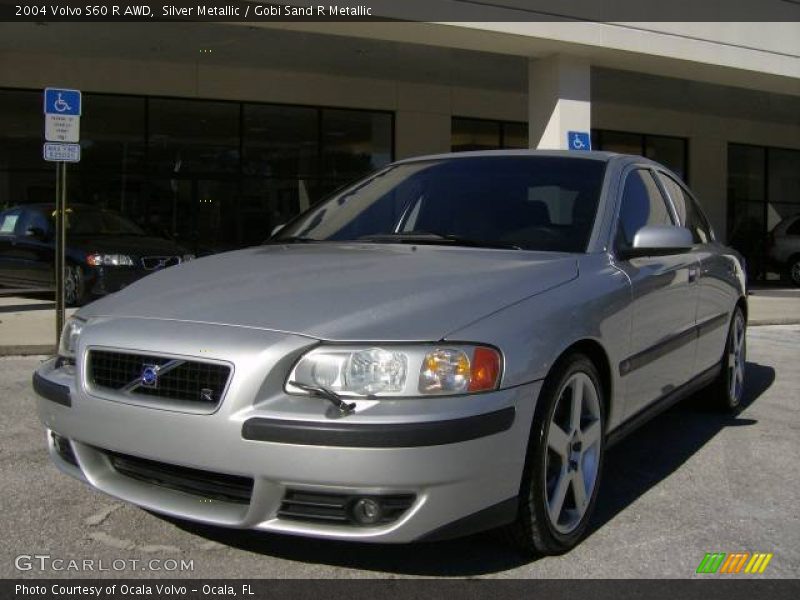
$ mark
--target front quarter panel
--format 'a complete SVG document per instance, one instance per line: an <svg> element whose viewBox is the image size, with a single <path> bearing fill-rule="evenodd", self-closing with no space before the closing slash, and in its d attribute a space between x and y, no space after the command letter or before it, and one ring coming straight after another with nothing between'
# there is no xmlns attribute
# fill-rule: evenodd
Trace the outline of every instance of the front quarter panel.
<svg viewBox="0 0 800 600"><path fill-rule="evenodd" d="M631 324L631 291L628 276L611 265L606 254L596 253L580 258L578 278L488 316L466 327L450 333L446 338L452 340L471 340L493 344L502 350L504 358L504 369L502 387L506 388L545 378L558 358L571 346L583 340L590 340L600 345L608 357L612 395L608 420L609 430L617 424L624 412L614 399L624 397L618 366L628 353Z"/></svg>

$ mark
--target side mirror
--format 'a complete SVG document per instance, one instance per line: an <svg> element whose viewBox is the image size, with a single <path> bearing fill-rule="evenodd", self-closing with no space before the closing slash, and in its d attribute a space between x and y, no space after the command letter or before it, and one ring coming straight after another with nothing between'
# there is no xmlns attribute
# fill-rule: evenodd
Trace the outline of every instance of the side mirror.
<svg viewBox="0 0 800 600"><path fill-rule="evenodd" d="M280 224L274 227L272 231L271 230L270 238L272 238L284 228L286 224L284 223L285 224Z"/></svg>
<svg viewBox="0 0 800 600"><path fill-rule="evenodd" d="M46 240L48 236L46 232L42 228L36 227L29 227L26 232L26 236L42 241Z"/></svg>
<svg viewBox="0 0 800 600"><path fill-rule="evenodd" d="M691 249L694 244L692 233L687 228L669 225L650 225L640 228L635 234L632 247L622 253L625 258L631 258L647 256L658 256L683 253Z"/></svg>

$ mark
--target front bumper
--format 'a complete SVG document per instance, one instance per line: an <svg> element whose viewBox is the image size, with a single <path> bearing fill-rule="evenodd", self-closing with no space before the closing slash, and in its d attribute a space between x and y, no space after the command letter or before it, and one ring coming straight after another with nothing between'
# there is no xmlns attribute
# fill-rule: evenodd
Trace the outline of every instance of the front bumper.
<svg viewBox="0 0 800 600"><path fill-rule="evenodd" d="M48 360L37 371L38 412L48 431L50 454L58 468L108 494L159 513L217 525L336 539L389 542L408 542L429 537L474 514L499 505L511 506L518 492L539 382L496 392L463 397L369 401L359 401L355 413L341 418L321 399L286 395L281 388L290 364L315 341L277 332L213 325L134 319L97 320L86 327L79 346L79 357L91 344L107 347L111 339L125 339L129 349L174 353L177 346L188 356L201 356L230 361L235 369L225 397L213 414L196 414L99 397L83 384L84 365L79 361L75 373ZM392 522L369 526L283 518L278 514L288 494L303 492L375 497L396 496L414 497L411 506ZM213 473L253 479L252 494L245 504L210 498L124 475L113 464L115 453ZM64 457L49 432L69 439L74 465ZM507 510L497 518L509 519Z"/></svg>
<svg viewBox="0 0 800 600"><path fill-rule="evenodd" d="M158 272L160 270L147 270L140 267L116 266L88 266L84 268L84 277L89 293L93 296L104 296L119 291L131 284L148 275Z"/></svg>

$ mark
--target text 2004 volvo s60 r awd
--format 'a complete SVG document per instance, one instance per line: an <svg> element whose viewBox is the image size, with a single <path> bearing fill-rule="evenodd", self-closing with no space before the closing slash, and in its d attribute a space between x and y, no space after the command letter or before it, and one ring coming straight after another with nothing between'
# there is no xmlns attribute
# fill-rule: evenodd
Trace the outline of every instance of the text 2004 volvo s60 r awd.
<svg viewBox="0 0 800 600"><path fill-rule="evenodd" d="M553 554L571 548L585 533L597 494L607 444L658 410L704 385L724 407L735 409L742 399L746 316L745 280L739 257L717 242L695 199L675 175L647 159L608 153L523 152L441 155L398 162L371 175L295 218L266 245L205 258L168 269L81 309L64 329L58 357L41 364L33 380L53 462L63 471L108 494L166 515L226 526L336 539L388 542L441 539L503 524L525 550Z"/></svg>

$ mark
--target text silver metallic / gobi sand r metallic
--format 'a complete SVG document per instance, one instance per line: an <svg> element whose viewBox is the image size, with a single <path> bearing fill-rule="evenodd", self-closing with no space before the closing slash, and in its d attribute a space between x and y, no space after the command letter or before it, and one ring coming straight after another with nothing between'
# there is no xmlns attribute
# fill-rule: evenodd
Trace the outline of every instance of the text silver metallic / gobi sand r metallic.
<svg viewBox="0 0 800 600"><path fill-rule="evenodd" d="M344 540L395 542L442 539L504 524L521 549L553 554L573 547L585 533L597 495L605 448L627 431L685 395L704 387L722 407L735 410L741 403L745 360L746 293L740 257L718 243L693 195L673 173L645 158L612 154L521 151L445 155L398 161L302 213L263 246L208 257L164 270L81 309L65 328L58 357L41 364L33 380L52 458L59 469L113 496L166 515L224 526Z"/></svg>

